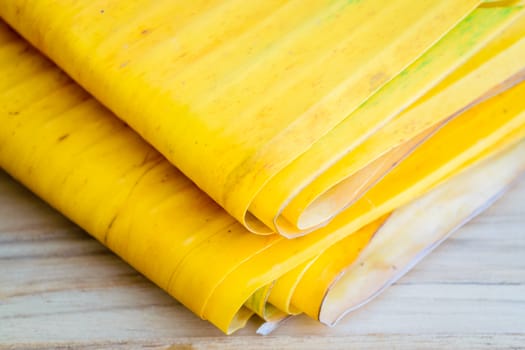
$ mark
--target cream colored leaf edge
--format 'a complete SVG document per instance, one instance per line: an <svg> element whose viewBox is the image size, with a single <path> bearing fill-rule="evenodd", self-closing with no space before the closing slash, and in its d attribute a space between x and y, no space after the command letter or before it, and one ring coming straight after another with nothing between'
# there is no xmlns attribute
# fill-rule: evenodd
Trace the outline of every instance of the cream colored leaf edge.
<svg viewBox="0 0 525 350"><path fill-rule="evenodd" d="M482 162L443 183L419 199L395 211L379 230L357 260L347 270L342 272L337 281L330 287L321 306L318 320L332 327L347 314L357 309L375 298L409 271L420 261L458 229L491 205L525 172L525 140L506 151Z"/></svg>

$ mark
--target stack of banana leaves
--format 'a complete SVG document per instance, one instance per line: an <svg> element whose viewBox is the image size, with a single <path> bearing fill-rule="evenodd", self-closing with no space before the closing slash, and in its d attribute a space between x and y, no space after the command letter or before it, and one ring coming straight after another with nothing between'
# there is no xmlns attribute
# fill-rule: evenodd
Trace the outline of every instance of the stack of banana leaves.
<svg viewBox="0 0 525 350"><path fill-rule="evenodd" d="M255 1L236 0L162 1L140 0L1 0L0 5L0 165L6 171L195 313L228 334L241 329L254 314L264 319L260 331L266 334L289 316L303 313L329 326L381 293L459 227L493 202L525 171L525 2L521 1L437 0L277 0Z"/></svg>

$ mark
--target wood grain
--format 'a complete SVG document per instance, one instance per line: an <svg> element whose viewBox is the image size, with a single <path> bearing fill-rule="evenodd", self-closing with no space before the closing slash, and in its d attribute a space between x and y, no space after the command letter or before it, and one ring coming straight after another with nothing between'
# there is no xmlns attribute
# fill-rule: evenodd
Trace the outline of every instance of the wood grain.
<svg viewBox="0 0 525 350"><path fill-rule="evenodd" d="M253 319L245 329L228 338L205 321L199 319L70 222L0 171L0 349L63 348L97 349L102 348L140 348L213 349L217 348L250 349L275 348L291 349L396 348L441 349L447 347L462 349L508 348L525 349L525 180L519 183L493 207L458 232L422 263L375 301L349 316L335 328L327 328L303 316L290 320L269 337L253 335L259 323Z"/></svg>

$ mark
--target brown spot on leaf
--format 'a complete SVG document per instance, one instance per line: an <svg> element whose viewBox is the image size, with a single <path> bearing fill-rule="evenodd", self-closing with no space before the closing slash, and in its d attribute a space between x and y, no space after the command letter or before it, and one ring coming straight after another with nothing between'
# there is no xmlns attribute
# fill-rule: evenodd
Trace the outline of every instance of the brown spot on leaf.
<svg viewBox="0 0 525 350"><path fill-rule="evenodd" d="M68 133L66 134L65 134L61 136L57 139L58 144L59 143L63 141L69 137L71 135Z"/></svg>

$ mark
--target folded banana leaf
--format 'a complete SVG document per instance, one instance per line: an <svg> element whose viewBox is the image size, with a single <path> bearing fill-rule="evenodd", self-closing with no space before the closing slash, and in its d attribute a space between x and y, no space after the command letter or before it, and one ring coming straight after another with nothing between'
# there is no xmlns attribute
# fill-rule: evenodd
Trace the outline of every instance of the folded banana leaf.
<svg viewBox="0 0 525 350"><path fill-rule="evenodd" d="M480 1L425 0L416 2L407 0L322 1L267 1L256 3L237 0L198 1L127 1L5 0L0 6L0 15L11 25L142 136L249 230L260 233L278 232L288 237L303 235L330 222L370 186L361 179L373 183L435 129L523 68L521 62L507 60L522 54L524 43L520 42L502 57L494 57L502 50L491 50L487 66L476 73L472 64L442 84L438 83L481 46L506 22L517 16L521 8L511 2L485 4ZM450 45L446 42L438 52L428 52L431 47L459 24ZM426 92L421 104L401 114L416 98ZM379 113L371 106L377 103L386 109ZM398 121L390 128L381 128L394 118ZM319 154L319 148L329 150L330 157ZM361 110L357 109L372 97L377 97Z"/></svg>
<svg viewBox="0 0 525 350"><path fill-rule="evenodd" d="M0 166L200 316L229 334L244 325L254 313L266 320L263 333L290 315L303 312L327 324L334 324L342 315L360 306L396 280L456 228L484 208L525 170L525 61L525 16L520 2L440 1L310 1L306 7L297 2L268 1L255 3L237 1L165 2L4 0L0 5L0 16L92 94L96 100L3 24L0 32Z"/></svg>

